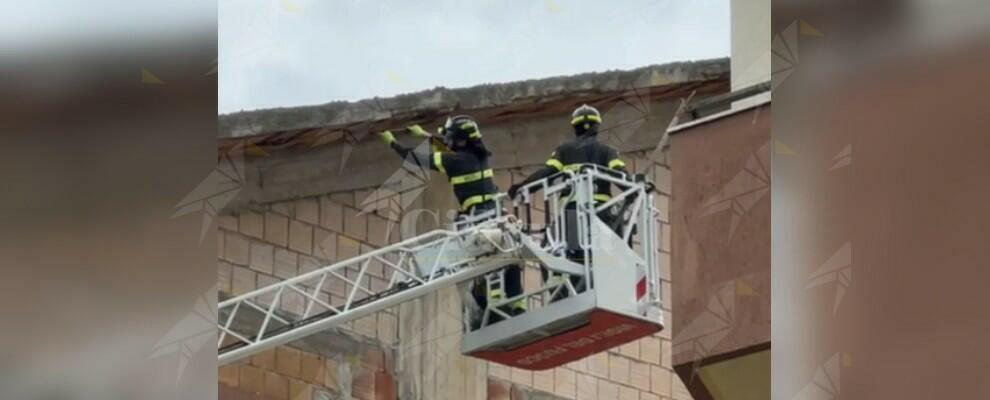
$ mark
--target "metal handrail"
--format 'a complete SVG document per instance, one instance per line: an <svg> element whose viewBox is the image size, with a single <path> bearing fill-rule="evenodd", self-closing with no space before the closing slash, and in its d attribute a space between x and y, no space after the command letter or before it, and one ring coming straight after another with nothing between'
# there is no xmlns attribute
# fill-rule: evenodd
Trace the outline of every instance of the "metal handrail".
<svg viewBox="0 0 990 400"><path fill-rule="evenodd" d="M550 254L567 255L562 250L567 248L566 233L568 229L576 229L584 277L584 290L593 290L595 285L591 268L591 249L590 226L591 218L612 207L623 204L623 213L615 216L622 229L618 234L625 243L632 243L634 238L643 243L638 254L646 264L646 275L649 281L647 293L650 304L659 304L660 294L656 280L658 273L657 257L654 253L658 244L656 222L660 212L653 207L652 194L656 187L640 175L633 181L627 174L590 164L571 170L566 170L522 186L517 197L512 200L513 213L522 223L520 232L530 235L542 233L542 250ZM490 315L497 314L506 320L511 317L499 308L525 298L528 306L534 305L533 298L543 298L541 305L547 305L546 296L556 296L561 289L571 295L579 294L577 290L565 274L559 283L552 283L549 279L539 287L497 302L489 303L484 311L482 327L487 325ZM602 180L614 184L620 192L607 201L596 205L593 198L595 182ZM545 227L541 230L533 229L531 216L538 201L536 193L542 193L542 198ZM569 210L574 210L577 227L569 227L565 213ZM575 202L572 209L564 203ZM643 227L634 234L635 226Z"/></svg>

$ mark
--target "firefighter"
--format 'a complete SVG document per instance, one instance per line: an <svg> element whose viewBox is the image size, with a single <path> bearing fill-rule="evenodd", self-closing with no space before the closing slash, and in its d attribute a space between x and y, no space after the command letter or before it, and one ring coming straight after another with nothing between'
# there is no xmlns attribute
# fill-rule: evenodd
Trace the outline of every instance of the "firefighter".
<svg viewBox="0 0 990 400"><path fill-rule="evenodd" d="M598 130L602 120L599 110L586 104L576 108L572 114L571 124L576 137L558 146L542 168L536 171L520 183L515 184L510 187L508 193L510 197L515 197L520 187L537 180L542 179L561 171L576 169L582 164L592 164L625 173L625 164L618 156L618 150L597 141ZM594 200L598 202L604 202L610 198L611 184L605 181L595 181Z"/></svg>
<svg viewBox="0 0 990 400"><path fill-rule="evenodd" d="M591 164L626 174L625 164L619 157L616 149L598 141L597 136L602 119L598 110L588 105L584 104L574 110L570 121L575 137L557 147L543 167L533 173L522 182L510 186L508 193L510 197L514 198L522 186L565 170L575 170L583 164ZM611 184L603 180L595 180L593 199L596 204L608 201L611 196ZM613 225L613 217L610 210L605 210L599 213L599 217L608 225ZM568 258L577 261L583 257L583 253L579 253L569 245ZM571 277L572 284L581 291L583 280ZM572 201L565 205L566 210L574 210L576 204ZM554 273L550 281L562 282L561 277ZM545 269L543 275L546 281L548 273Z"/></svg>
<svg viewBox="0 0 990 400"><path fill-rule="evenodd" d="M488 161L491 154L485 147L478 125L470 116L458 115L447 119L443 127L439 128L440 140L451 151L433 151L427 152L406 147L397 142L392 132L387 130L380 133L380 138L403 158L447 175L455 196L460 206L458 218L465 218L490 212L498 206L494 199L498 191L493 178L493 170L489 168ZM503 285L507 294L497 290L485 294L486 288L484 277L474 281L472 292L481 310L485 309L489 301L496 302L522 293L521 270L517 264L505 268ZM511 315L517 315L525 310L525 300L521 299L510 304L501 310ZM422 138L432 137L427 131L418 125L408 127L411 135ZM492 313L491 323L500 320L497 313Z"/></svg>

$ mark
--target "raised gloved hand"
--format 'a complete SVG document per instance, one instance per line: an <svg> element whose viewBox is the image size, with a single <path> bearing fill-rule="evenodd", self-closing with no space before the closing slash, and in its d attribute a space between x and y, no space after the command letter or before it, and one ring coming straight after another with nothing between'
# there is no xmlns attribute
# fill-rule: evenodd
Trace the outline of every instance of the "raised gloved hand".
<svg viewBox="0 0 990 400"><path fill-rule="evenodd" d="M396 140L393 133L389 130L384 130L386 131L379 132L378 135L383 142L387 145L391 145Z"/></svg>
<svg viewBox="0 0 990 400"><path fill-rule="evenodd" d="M421 138L429 137L432 135L420 126L421 125L415 124L417 125L412 125L407 128L413 136Z"/></svg>

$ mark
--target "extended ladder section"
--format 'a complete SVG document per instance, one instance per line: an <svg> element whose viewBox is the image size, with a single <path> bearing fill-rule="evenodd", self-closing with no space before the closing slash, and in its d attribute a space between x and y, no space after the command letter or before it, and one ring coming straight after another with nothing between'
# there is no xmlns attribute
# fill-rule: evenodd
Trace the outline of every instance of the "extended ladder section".
<svg viewBox="0 0 990 400"><path fill-rule="evenodd" d="M218 303L218 357L222 365L348 322L487 273L514 262L519 245L518 224L512 216L498 216L460 230L436 230L242 295ZM371 278L372 269L389 279L385 287L375 287ZM434 255L430 261L424 261L423 255Z"/></svg>
<svg viewBox="0 0 990 400"><path fill-rule="evenodd" d="M653 333L662 328L658 285L656 211L653 207L651 183L632 180L586 165L528 185L507 216L501 208L454 223L449 229L432 231L221 302L218 306L218 357L222 365L401 304L458 283L464 306L462 353L525 369L548 369ZM540 272L543 277L519 293L511 293L479 306L470 294L474 285L504 290L507 265ZM607 201L594 194L594 184L608 182L620 190ZM509 312L507 306L525 303L525 312ZM386 276L386 284L370 277ZM505 196L495 199L501 204Z"/></svg>

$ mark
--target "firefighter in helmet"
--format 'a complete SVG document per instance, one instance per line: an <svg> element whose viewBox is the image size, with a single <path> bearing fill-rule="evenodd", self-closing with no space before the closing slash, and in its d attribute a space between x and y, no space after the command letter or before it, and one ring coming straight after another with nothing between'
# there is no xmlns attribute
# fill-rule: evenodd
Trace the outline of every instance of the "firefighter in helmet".
<svg viewBox="0 0 990 400"><path fill-rule="evenodd" d="M561 144L553 151L543 167L534 172L522 182L512 185L508 191L509 196L514 198L522 187L529 183L545 178L562 171L579 169L581 165L590 164L626 174L625 163L619 158L617 149L597 141L597 137L602 121L601 113L594 107L584 104L574 110L570 121L575 137ZM611 184L603 180L595 180L594 185L593 201L597 204L603 203L611 199ZM612 225L613 217L608 209L599 213L599 217L607 224ZM572 276L571 280L573 285L580 291L583 286L582 280ZM572 197L565 208L572 211L575 207ZM561 281L561 277L555 275L550 277L551 282L556 281ZM575 259L577 252L570 251L569 258ZM546 280L548 273L544 269L543 274Z"/></svg>
<svg viewBox="0 0 990 400"><path fill-rule="evenodd" d="M510 197L515 197L520 187L537 180L542 179L561 171L576 169L583 164L592 164L625 173L625 163L619 158L617 149L597 141L597 136L602 120L601 115L597 109L585 104L574 110L570 121L575 137L557 147L546 162L544 167L534 172L522 182L512 185L508 192ZM604 202L610 198L611 186L607 181L595 181L594 200L598 202Z"/></svg>
<svg viewBox="0 0 990 400"><path fill-rule="evenodd" d="M420 166L437 171L447 176L460 207L458 218L489 213L498 207L494 199L499 190L495 184L493 171L489 166L490 153L485 146L477 122L468 115L457 115L447 119L444 125L438 129L440 141L450 151L415 149L403 146L395 138L392 132L387 130L380 133L380 138L404 159L411 160ZM506 293L497 290L487 293L484 278L479 278L474 282L472 292L480 308L485 309L489 301L494 302L520 294L522 291L520 266L515 265L505 267L503 284ZM513 316L525 311L525 300L521 299L506 306L502 310ZM421 138L433 138L430 134L418 124L407 128L413 136ZM493 318L499 314L493 313Z"/></svg>

